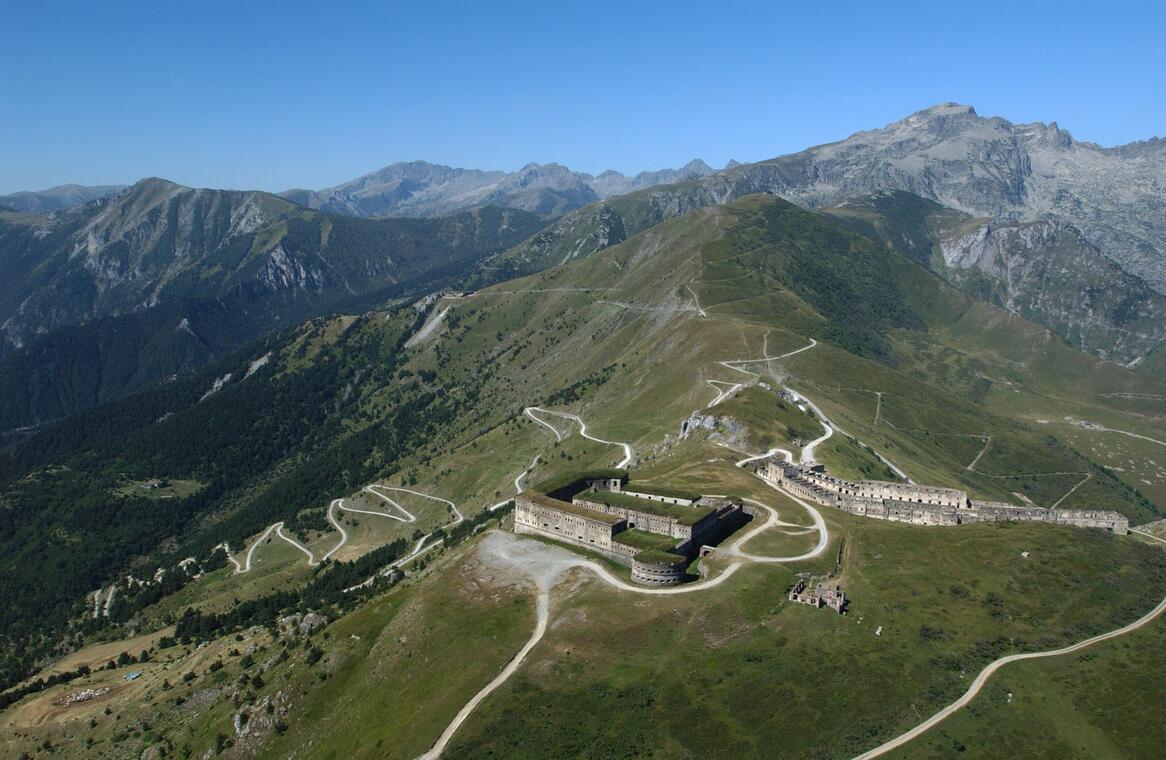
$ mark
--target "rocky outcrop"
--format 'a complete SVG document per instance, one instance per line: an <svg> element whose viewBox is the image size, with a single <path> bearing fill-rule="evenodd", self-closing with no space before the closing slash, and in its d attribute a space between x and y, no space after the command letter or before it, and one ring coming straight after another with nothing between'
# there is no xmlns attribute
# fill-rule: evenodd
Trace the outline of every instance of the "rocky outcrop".
<svg viewBox="0 0 1166 760"><path fill-rule="evenodd" d="M747 445L748 432L744 425L734 418L727 416L718 416L702 414L698 411L694 411L689 417L681 423L679 438L683 440L700 431L706 431L711 439L724 441L728 446L739 447Z"/></svg>
<svg viewBox="0 0 1166 760"><path fill-rule="evenodd" d="M923 110L882 129L858 133L843 141L734 170L755 185L809 207L827 206L845 198L887 188L904 190L976 216L1010 217L1025 221L1053 217L1070 223L1125 270L1144 279L1160 291L1166 289L1166 198L1161 190L1166 179L1166 148L1159 139L1111 149L1076 140L1055 123L1013 124L1001 118L981 118L970 105L946 104Z"/></svg>
<svg viewBox="0 0 1166 760"><path fill-rule="evenodd" d="M1166 339L1166 299L1141 280L1128 274L1088 242L1077 229L1061 221L1045 220L1033 222L985 222L975 229L940 244L951 282L1031 321L1045 325L1081 349L1124 362L1135 361Z"/></svg>
<svg viewBox="0 0 1166 760"><path fill-rule="evenodd" d="M280 242L268 254L256 276L259 282L274 290L295 288L317 290L325 288L330 284L330 280L318 262L310 260L305 264L306 257L298 256L288 251L284 243Z"/></svg>
<svg viewBox="0 0 1166 760"><path fill-rule="evenodd" d="M826 211L859 233L874 238L926 266L967 293L1053 330L1078 348L1123 363L1135 362L1166 339L1166 297L1149 287L1145 281L1126 272L1067 221L1049 218L1028 222L1005 218L976 218L902 191L883 191L842 202Z"/></svg>

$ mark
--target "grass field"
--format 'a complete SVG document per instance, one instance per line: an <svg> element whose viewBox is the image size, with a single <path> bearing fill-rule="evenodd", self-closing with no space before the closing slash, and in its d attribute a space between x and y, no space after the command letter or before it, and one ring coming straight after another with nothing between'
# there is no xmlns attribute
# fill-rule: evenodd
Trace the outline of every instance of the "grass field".
<svg viewBox="0 0 1166 760"><path fill-rule="evenodd" d="M170 479L152 479L140 481L128 481L117 488L114 492L119 495L165 500L172 499L180 499L196 493L202 488L202 484L196 480Z"/></svg>
<svg viewBox="0 0 1166 760"><path fill-rule="evenodd" d="M1166 700L1166 683L1160 676L1166 664L1166 627L1159 622L1116 641L1103 642L1072 656L1011 664L997 674L970 705L927 734L887 757L938 758L959 754L968 757L995 757L1003 746L1014 757L1095 758L1146 758L1160 756L1163 739L1160 722L1150 718Z"/></svg>
<svg viewBox="0 0 1166 760"><path fill-rule="evenodd" d="M472 716L450 751L457 757L535 757L649 753L659 756L760 756L779 748L783 757L841 756L859 752L907 728L959 693L981 665L1002 653L1045 647L1078 638L1146 611L1166 589L1166 556L1105 535L1069 529L1048 532L1037 526L970 526L948 531L834 518L842 527L848 546L843 576L853 607L846 617L789 604L783 597L795 569L747 567L716 594L634 601L589 582L571 604L587 613L558 625L515 678ZM830 731L806 731L806 726L830 724ZM1149 733L1162 740L1160 725Z"/></svg>
<svg viewBox="0 0 1166 760"><path fill-rule="evenodd" d="M328 630L337 645L329 648L325 680L290 673L290 682L312 690L312 696L289 720L290 729L264 747L263 756L343 757L413 758L428 748L449 719L475 690L490 680L529 635L533 622L533 597L530 590L488 569L456 562L445 570L459 581L448 585L428 580L418 587L395 592L343 619Z"/></svg>

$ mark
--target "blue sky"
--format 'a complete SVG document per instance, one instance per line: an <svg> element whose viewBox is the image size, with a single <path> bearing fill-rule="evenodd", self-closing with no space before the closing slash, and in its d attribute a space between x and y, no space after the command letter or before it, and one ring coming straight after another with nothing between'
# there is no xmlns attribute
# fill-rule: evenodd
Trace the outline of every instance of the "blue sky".
<svg viewBox="0 0 1166 760"><path fill-rule="evenodd" d="M8 0L0 26L0 193L64 183L127 183L152 174L195 186L268 189L329 186L395 161L422 159L464 167L515 169L528 162L556 161L583 171L656 169L701 157L713 165L767 158L877 127L937 102L958 101L1017 122L1055 120L1077 138L1112 145L1166 133L1166 3L976 3L959 10L948 3L620 2L551 3L349 2L18 2Z"/></svg>

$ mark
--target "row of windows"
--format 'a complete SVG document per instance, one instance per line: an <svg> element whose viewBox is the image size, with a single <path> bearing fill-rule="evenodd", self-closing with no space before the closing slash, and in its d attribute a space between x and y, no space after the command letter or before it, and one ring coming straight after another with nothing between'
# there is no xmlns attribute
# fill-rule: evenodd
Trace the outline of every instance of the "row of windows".
<svg viewBox="0 0 1166 760"><path fill-rule="evenodd" d="M580 541L585 540L586 537L581 534L574 537ZM551 528L550 524L544 522L542 525L543 528ZM553 530L560 531L560 526L557 525L553 526ZM592 539L587 539L590 543L594 544L596 540Z"/></svg>

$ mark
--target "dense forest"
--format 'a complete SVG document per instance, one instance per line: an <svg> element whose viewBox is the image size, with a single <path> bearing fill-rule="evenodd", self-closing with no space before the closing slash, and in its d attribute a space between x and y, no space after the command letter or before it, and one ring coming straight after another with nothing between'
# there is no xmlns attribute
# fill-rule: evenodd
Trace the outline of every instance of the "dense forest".
<svg viewBox="0 0 1166 760"><path fill-rule="evenodd" d="M424 316L409 306L358 319L330 344L317 346L310 357L303 355L306 343L328 329L330 323L321 320L265 339L197 373L72 417L0 454L0 591L8 602L0 613L0 633L5 641L0 677L7 684L25 674L32 663L51 654L80 612L83 598L137 557L145 567L168 567L187 555L209 561L210 548L225 540L236 546L275 521L284 520L395 471L398 458L451 422L478 397L473 387L457 394L438 393L431 377L397 371L405 339ZM159 477L191 479L203 486L185 498L163 501L119 489L119 484ZM361 405L362 390L376 389L383 411L371 416ZM269 353L277 357L245 377L254 360ZM228 374L236 379L208 397L207 390ZM360 329L367 319L381 320L375 330Z"/></svg>

